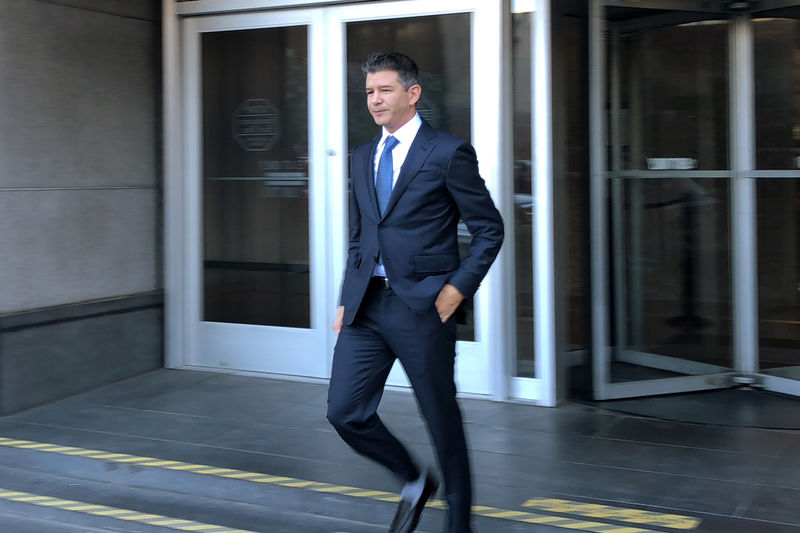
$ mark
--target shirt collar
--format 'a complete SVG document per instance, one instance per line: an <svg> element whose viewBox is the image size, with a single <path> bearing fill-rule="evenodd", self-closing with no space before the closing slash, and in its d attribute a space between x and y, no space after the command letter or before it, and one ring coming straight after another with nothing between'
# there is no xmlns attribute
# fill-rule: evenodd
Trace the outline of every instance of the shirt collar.
<svg viewBox="0 0 800 533"><path fill-rule="evenodd" d="M421 126L422 121L418 113L414 113L416 114L407 122L392 134L388 133L385 128L382 128L382 135L378 146L382 146L385 144L386 138L390 135L394 136L401 144L410 145L413 141L417 133Z"/></svg>

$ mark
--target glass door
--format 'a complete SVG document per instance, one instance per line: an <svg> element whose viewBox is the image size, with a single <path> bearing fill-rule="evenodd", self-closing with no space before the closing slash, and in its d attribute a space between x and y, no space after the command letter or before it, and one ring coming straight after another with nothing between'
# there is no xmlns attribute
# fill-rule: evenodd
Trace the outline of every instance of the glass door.
<svg viewBox="0 0 800 533"><path fill-rule="evenodd" d="M326 351L329 322L328 310L335 305L328 299L328 254L326 248L326 182L319 133L324 127L320 101L309 88L323 86L320 55L321 19L319 12L310 10L283 13L236 15L189 19L184 22L185 114L187 257L189 350L187 363L194 366L317 377L327 377Z"/></svg>
<svg viewBox="0 0 800 533"><path fill-rule="evenodd" d="M186 295L184 299L186 342L185 366L321 378L327 378L336 337L331 329L345 262L349 150L379 133L366 108L361 64L372 51L400 50L417 59L422 75L423 95L418 111L430 124L474 143L482 174L502 213L513 200L500 186L504 181L499 149L501 104L502 2L448 0L435 3L413 0L204 16L188 7L183 20L184 138L184 215ZM499 311L505 286L500 274L505 255L503 251L473 301L471 320L458 331L457 384L462 392L503 396L507 334ZM389 384L405 385L405 375L395 368Z"/></svg>
<svg viewBox="0 0 800 533"><path fill-rule="evenodd" d="M607 251L606 297L608 348L596 351L602 361L595 367L595 397L603 399L707 389L731 385L735 372L733 308L733 250L729 116L729 20L725 14L614 6L602 8L601 15L608 32L605 67L598 67L607 93L602 120L607 125L608 143L602 176L605 199L594 199L595 209L602 208L608 233L602 244Z"/></svg>
<svg viewBox="0 0 800 533"><path fill-rule="evenodd" d="M332 95L332 110L346 125L346 138L342 140L342 151L346 152L377 135L380 131L367 111L361 65L372 51L400 51L415 59L420 69L423 92L417 108L420 116L434 127L448 132L472 143L478 155L480 171L500 211L505 217L509 207L502 202L506 199L511 206L511 193L503 189L505 168L501 164L498 141L503 133L497 119L503 111L501 103L501 63L498 59L501 50L502 2L447 0L434 2L406 1L359 4L327 9L326 15L329 26L328 57L335 68L329 71L332 87L344 87L345 92ZM507 281L500 277L507 252L502 251L470 305L467 323L457 327L456 381L460 392L504 396L506 375L505 364L507 336L500 317L501 300ZM388 379L389 385L404 386L408 384L400 364L395 364ZM466 252L470 237L466 227L461 224L459 231L462 252Z"/></svg>
<svg viewBox="0 0 800 533"><path fill-rule="evenodd" d="M758 380L766 389L800 396L800 62L800 8L797 1L785 3L796 5L753 14L752 18L755 83L755 170L752 174L755 181L757 233L758 297L758 347L759 351Z"/></svg>
<svg viewBox="0 0 800 533"><path fill-rule="evenodd" d="M747 385L800 396L800 308L798 216L800 157L799 73L796 58L800 50L799 2L774 2L768 11L751 11L761 4L739 3L715 7L704 4L660 2L653 10L626 1L593 2L593 40L598 44L607 30L607 47L593 53L593 122L599 126L593 131L593 268L594 298L604 308L592 318L595 337L594 387L597 400Z"/></svg>

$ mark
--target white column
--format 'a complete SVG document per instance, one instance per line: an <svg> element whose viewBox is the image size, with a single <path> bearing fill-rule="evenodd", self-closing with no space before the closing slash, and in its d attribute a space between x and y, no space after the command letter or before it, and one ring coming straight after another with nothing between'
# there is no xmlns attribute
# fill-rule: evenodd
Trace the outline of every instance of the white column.
<svg viewBox="0 0 800 533"><path fill-rule="evenodd" d="M758 313L756 223L756 198L755 179L748 175L754 168L755 137L753 31L749 14L732 17L730 32L730 70L731 192L731 216L733 319L733 352L735 370L745 373L754 373L758 371Z"/></svg>
<svg viewBox="0 0 800 533"><path fill-rule="evenodd" d="M182 313L184 293L183 262L183 213L181 188L182 178L182 150L181 81L182 71L180 57L179 21L176 12L176 0L162 0L163 78L163 214L164 228L163 241L165 304L165 335L164 340L165 366L171 368L183 366L186 337Z"/></svg>
<svg viewBox="0 0 800 533"><path fill-rule="evenodd" d="M541 405L554 406L557 400L557 389L554 280L554 231L553 214L552 83L551 0L537 0L533 20L533 117L532 134L534 214L533 242L534 288L534 349L536 365L536 376L541 382Z"/></svg>
<svg viewBox="0 0 800 533"><path fill-rule="evenodd" d="M606 185L605 180L606 158L605 149L606 143L604 126L605 94L605 50L603 6L600 0L591 0L589 12L589 34L590 68L589 90L590 98L590 185L591 301L592 339L592 366L594 399L603 399L608 381L608 348L609 344L608 323L608 280L607 263L608 253L606 241L607 230Z"/></svg>

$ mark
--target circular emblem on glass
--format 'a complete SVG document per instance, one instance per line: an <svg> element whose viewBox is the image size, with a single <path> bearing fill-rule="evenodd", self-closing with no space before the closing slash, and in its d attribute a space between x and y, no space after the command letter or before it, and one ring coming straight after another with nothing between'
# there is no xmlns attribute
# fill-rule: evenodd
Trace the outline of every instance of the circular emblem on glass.
<svg viewBox="0 0 800 533"><path fill-rule="evenodd" d="M272 148L280 134L280 126L278 113L268 99L246 99L235 109L233 117L233 137L245 151L266 151Z"/></svg>

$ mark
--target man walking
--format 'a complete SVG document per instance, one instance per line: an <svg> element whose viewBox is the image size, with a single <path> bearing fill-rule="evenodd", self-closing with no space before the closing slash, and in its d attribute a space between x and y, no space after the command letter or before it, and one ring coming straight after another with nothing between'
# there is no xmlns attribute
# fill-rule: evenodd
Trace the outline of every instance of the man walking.
<svg viewBox="0 0 800 533"><path fill-rule="evenodd" d="M463 301L474 294L500 249L503 238L503 222L479 174L475 151L468 143L429 126L415 110L422 91L417 64L406 55L395 53L370 55L365 64L367 106L382 134L354 148L351 158L351 191L349 215L349 253L334 330L339 334L334 354L328 401L328 419L340 435L353 449L392 470L406 485L389 533L413 532L428 498L437 490L438 483L432 472L415 464L405 447L389 432L376 413L393 360L399 359L408 377L433 440L444 481L449 533L470 533L471 483L468 455L454 381L456 326L454 315ZM472 235L468 257L460 260L457 236L458 219L462 219Z"/></svg>

